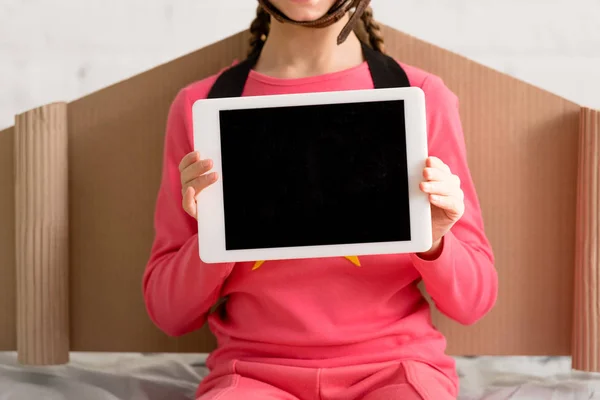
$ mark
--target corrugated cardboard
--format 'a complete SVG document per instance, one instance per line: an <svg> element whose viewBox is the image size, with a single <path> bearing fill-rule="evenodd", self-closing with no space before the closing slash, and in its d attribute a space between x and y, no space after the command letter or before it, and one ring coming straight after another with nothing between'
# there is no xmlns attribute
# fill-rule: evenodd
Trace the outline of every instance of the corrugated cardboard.
<svg viewBox="0 0 600 400"><path fill-rule="evenodd" d="M68 170L68 148L67 103L59 103L45 106L16 117L14 157L15 179L16 297L27 301L17 301L17 344L19 360L23 363L41 365L67 362L69 347L69 290L68 269L69 265Z"/></svg>
<svg viewBox="0 0 600 400"><path fill-rule="evenodd" d="M591 235L592 228L576 228L583 215L599 218L589 206L589 195L598 201L598 188L577 191L591 173L598 170L598 124L580 122L581 106L387 27L383 28L388 53L402 61L435 73L459 96L471 170L482 204L487 233L494 247L500 281L499 300L494 310L476 326L462 327L435 312L435 324L448 336L450 354L527 355L567 355L576 350L575 368L599 371L600 339L591 325L598 324L594 313L598 306L599 237ZM245 56L248 36L245 32L68 104L69 185L69 301L70 350L171 352L176 351L211 351L215 341L206 329L179 339L168 338L153 326L146 314L141 293L141 279L152 241L154 204L160 178L164 129L169 106L179 88L212 74ZM15 130L0 131L0 181L3 186L0 203L0 249L0 321L3 326L16 326L16 304L26 310L35 297L15 296L14 136ZM0 331L0 350L26 349L30 341L40 340L39 320L22 316L29 324L19 341L11 329ZM578 163L578 141L583 135L597 146L586 154L585 161ZM584 207L577 218L577 192ZM578 273L574 274L577 248ZM56 363L65 359L56 355Z"/></svg>
<svg viewBox="0 0 600 400"><path fill-rule="evenodd" d="M15 289L16 275L15 242L15 188L14 165L14 128L9 128L0 132L0 328L0 350L11 350L16 348L16 293Z"/></svg>
<svg viewBox="0 0 600 400"><path fill-rule="evenodd" d="M600 248L600 112L588 109L582 109L580 122L578 180L577 190L576 237L575 288L574 318L572 347L573 363L578 369L596 371L600 370Z"/></svg>

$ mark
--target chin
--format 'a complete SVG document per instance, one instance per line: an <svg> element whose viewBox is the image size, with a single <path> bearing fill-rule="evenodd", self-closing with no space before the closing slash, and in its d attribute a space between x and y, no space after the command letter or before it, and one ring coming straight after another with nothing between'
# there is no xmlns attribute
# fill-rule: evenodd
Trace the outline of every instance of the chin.
<svg viewBox="0 0 600 400"><path fill-rule="evenodd" d="M275 7L289 18L299 22L306 22L315 20L325 15L335 2L335 0L271 0L271 2Z"/></svg>

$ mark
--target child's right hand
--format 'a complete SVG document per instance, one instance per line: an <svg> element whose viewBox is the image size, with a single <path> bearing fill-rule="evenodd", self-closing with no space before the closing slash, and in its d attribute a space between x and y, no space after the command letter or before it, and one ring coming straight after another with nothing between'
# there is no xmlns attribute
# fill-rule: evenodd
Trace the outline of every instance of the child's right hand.
<svg viewBox="0 0 600 400"><path fill-rule="evenodd" d="M184 156L179 164L179 168L182 187L182 193L183 197L182 202L183 209L193 218L197 218L197 197L201 191L212 184L217 180L217 172L207 173L213 166L212 160L202 160L199 153L195 151Z"/></svg>

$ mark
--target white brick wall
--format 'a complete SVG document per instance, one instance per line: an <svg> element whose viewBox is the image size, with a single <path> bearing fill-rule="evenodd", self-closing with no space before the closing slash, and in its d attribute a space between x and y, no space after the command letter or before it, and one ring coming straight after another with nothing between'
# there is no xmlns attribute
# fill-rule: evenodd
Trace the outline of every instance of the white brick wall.
<svg viewBox="0 0 600 400"><path fill-rule="evenodd" d="M14 114L45 103L58 100L71 100L181 55L245 28L252 17L256 4L255 0L104 0L0 0L0 129L12 124ZM587 106L600 108L600 0L373 0L376 16L382 22L488 65Z"/></svg>

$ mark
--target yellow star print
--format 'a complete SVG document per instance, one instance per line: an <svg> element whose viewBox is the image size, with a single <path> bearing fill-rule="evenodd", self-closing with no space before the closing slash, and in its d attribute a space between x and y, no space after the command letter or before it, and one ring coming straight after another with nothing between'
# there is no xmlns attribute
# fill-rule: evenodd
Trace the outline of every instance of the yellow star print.
<svg viewBox="0 0 600 400"><path fill-rule="evenodd" d="M344 257L354 265L358 267L362 266L361 265L358 256L346 256ZM255 270L259 268L263 265L265 261L264 260L262 261L257 261L255 262L253 267L252 270Z"/></svg>

